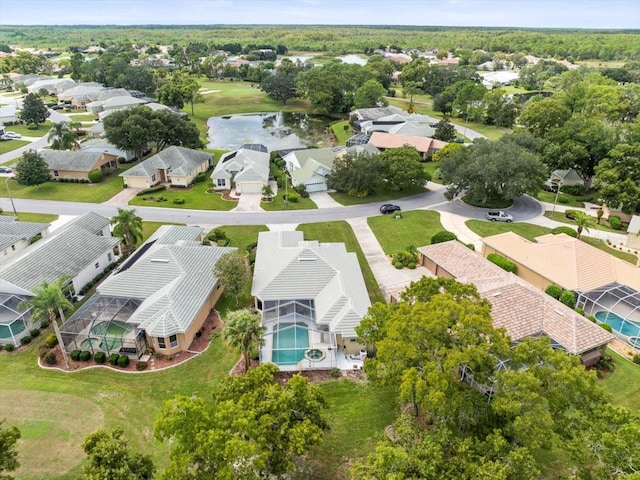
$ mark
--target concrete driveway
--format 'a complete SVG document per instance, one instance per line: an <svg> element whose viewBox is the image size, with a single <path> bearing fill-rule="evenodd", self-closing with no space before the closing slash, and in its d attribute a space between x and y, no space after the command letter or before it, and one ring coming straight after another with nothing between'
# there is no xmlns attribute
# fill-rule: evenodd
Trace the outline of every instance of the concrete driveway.
<svg viewBox="0 0 640 480"><path fill-rule="evenodd" d="M259 212L264 211L260 206L262 195L259 193L242 193L239 197L237 206L230 211L237 212Z"/></svg>

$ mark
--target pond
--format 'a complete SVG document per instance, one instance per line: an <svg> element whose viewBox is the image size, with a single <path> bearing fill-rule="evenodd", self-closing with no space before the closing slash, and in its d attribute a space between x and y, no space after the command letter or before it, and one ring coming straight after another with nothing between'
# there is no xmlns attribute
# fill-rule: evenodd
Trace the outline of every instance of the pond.
<svg viewBox="0 0 640 480"><path fill-rule="evenodd" d="M329 131L330 118L321 116L301 113L291 113L275 112L269 113L243 114L209 118L207 124L209 129L208 136L210 143L206 146L213 149L232 150L243 144L256 143L265 145L269 151L287 149L301 148L313 146L320 148L333 146L333 138Z"/></svg>

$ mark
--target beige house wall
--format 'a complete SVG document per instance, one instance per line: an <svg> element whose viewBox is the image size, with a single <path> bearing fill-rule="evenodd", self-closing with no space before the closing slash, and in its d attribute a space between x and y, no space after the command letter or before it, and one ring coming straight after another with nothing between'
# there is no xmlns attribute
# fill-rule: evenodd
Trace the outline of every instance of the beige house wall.
<svg viewBox="0 0 640 480"><path fill-rule="evenodd" d="M147 334L147 343L157 352L166 355L172 355L187 350L193 341L197 332L201 329L205 321L209 314L214 308L224 289L218 285L212 292L197 314L187 332L177 334L177 343L176 347L171 348L170 344L169 337L165 337L165 342L166 348L160 348L156 337L149 337Z"/></svg>
<svg viewBox="0 0 640 480"><path fill-rule="evenodd" d="M437 277L452 279L455 279L455 277L431 260L424 256L425 255L420 254L420 264L426 268Z"/></svg>
<svg viewBox="0 0 640 480"><path fill-rule="evenodd" d="M344 337L340 334L336 334L336 343L339 351L349 355L354 355L359 354L361 349L366 349L365 345L362 344L356 341L354 341L355 339Z"/></svg>
<svg viewBox="0 0 640 480"><path fill-rule="evenodd" d="M150 177L142 177L124 176L123 179L127 187L134 188L148 188L152 186Z"/></svg>

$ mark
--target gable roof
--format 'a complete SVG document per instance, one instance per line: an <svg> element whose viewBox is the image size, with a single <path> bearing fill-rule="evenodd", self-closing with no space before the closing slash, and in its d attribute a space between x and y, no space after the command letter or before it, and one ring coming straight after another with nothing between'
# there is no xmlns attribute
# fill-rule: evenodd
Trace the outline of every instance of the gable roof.
<svg viewBox="0 0 640 480"><path fill-rule="evenodd" d="M227 178L234 177L235 182L258 182L267 183L269 175L269 164L270 158L269 154L258 149L254 148L240 148L222 156L216 165L211 175L211 179L220 178Z"/></svg>
<svg viewBox="0 0 640 480"><path fill-rule="evenodd" d="M371 304L367 292L356 255L347 251L342 243L320 243L316 241L304 241L303 233L298 231L262 232L259 235L252 290L252 294L262 300L295 299L313 299L315 303L316 320L318 324L327 324L332 332L340 333L347 337L356 337L355 329Z"/></svg>
<svg viewBox="0 0 640 480"><path fill-rule="evenodd" d="M640 268L630 264L582 241L564 234L555 235L549 234L537 237L536 242L532 242L512 232L505 233L484 238L483 242L503 255L529 269L565 289L577 291L587 291L614 282L625 284L640 291Z"/></svg>
<svg viewBox="0 0 640 480"><path fill-rule="evenodd" d="M211 247L198 244L160 244L156 242L129 268L110 277L97 288L98 293L103 296L138 299L143 301L127 321L136 324L150 336L157 337L165 337L187 331L195 319L197 314L218 284L218 279L213 272L215 264L223 255L237 249L229 247ZM170 231L164 235L173 236Z"/></svg>
<svg viewBox="0 0 640 480"><path fill-rule="evenodd" d="M51 170L75 171L82 172L89 172L93 170L102 157L102 152L59 150L41 150L40 154Z"/></svg>
<svg viewBox="0 0 640 480"><path fill-rule="evenodd" d="M446 242L418 248L419 252L425 257L453 276L458 282L474 284L482 297L492 304L491 314L495 328L504 327L513 341L517 341L529 336L545 334L571 354L580 354L607 344L614 336L545 293L536 289L512 273L506 272L457 241Z"/></svg>
<svg viewBox="0 0 640 480"><path fill-rule="evenodd" d="M197 168L212 158L212 154L205 152L177 146L172 146L159 152L130 169L120 174L121 177L149 177L162 169L166 169L170 170L170 175L175 176L188 176Z"/></svg>
<svg viewBox="0 0 640 480"><path fill-rule="evenodd" d="M66 225L25 249L14 257L0 264L0 278L26 292L32 292L43 282L54 282L64 276L75 277L92 262L107 251L113 249L119 242L118 238L107 236L98 236L83 227L81 222Z"/></svg>
<svg viewBox="0 0 640 480"><path fill-rule="evenodd" d="M3 250L17 242L25 240L27 241L46 230L51 224L15 221L2 221L0 224L0 250Z"/></svg>

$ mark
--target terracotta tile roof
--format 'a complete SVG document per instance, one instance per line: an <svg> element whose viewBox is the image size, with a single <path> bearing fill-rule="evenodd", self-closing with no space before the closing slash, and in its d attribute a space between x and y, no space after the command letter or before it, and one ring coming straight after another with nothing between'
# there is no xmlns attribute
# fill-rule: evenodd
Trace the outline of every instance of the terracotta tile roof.
<svg viewBox="0 0 640 480"><path fill-rule="evenodd" d="M393 148L399 148L407 145L415 147L418 152L427 153L432 145L433 139L428 137L415 136L411 135L391 134L384 132L373 132L369 141L369 143L378 148L386 149Z"/></svg>
<svg viewBox="0 0 640 480"><path fill-rule="evenodd" d="M608 343L613 337L612 335L566 306L514 275L503 270L457 241L451 241L418 248L420 253L453 276L457 281L476 285L481 296L491 303L493 323L496 328L504 327L512 340L520 340L528 336L546 334L571 354L580 354Z"/></svg>
<svg viewBox="0 0 640 480"><path fill-rule="evenodd" d="M587 291L614 282L622 283L640 291L640 268L630 264L586 243L564 234L555 235L547 234L536 238L537 244L511 232L483 238L484 243L504 256L558 285L566 289L578 291Z"/></svg>

